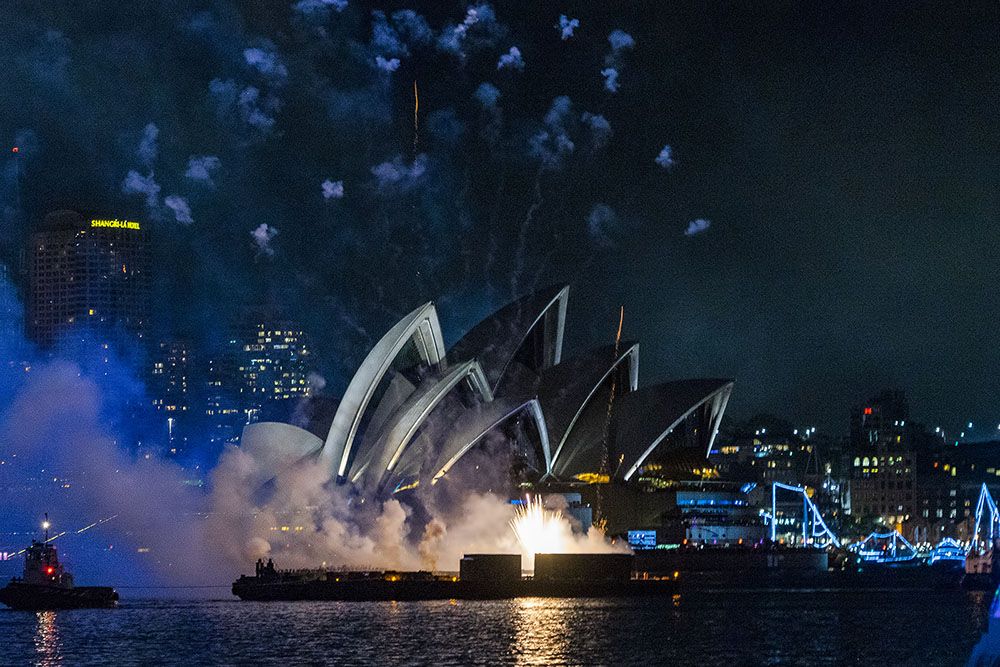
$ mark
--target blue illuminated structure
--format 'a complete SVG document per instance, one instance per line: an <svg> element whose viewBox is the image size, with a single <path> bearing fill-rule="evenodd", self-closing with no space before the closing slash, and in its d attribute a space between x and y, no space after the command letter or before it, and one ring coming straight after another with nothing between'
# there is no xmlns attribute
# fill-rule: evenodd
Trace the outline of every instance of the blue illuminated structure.
<svg viewBox="0 0 1000 667"><path fill-rule="evenodd" d="M928 561L928 565L934 565L935 563L947 561L955 561L964 563L966 556L965 548L955 540L951 538L945 538L931 551Z"/></svg>
<svg viewBox="0 0 1000 667"><path fill-rule="evenodd" d="M777 493L779 489L801 494L803 501L803 510L802 533L803 544L813 544L819 546L833 545L839 548L840 542L824 522L818 509L809 497L804 487L774 482L772 486L772 510L770 515L771 531L771 541L775 543L777 535ZM826 543L822 542L823 538L827 538Z"/></svg>
<svg viewBox="0 0 1000 667"><path fill-rule="evenodd" d="M896 530L886 533L872 532L860 543L856 546L859 557L866 562L883 563L887 564L908 562L914 560L916 556L916 549Z"/></svg>
<svg viewBox="0 0 1000 667"><path fill-rule="evenodd" d="M970 545L970 551L977 549L984 551L992 547L994 541L1000 534L1000 512L985 483L983 483L975 512L975 528ZM988 528L981 532L984 509L988 509L990 514Z"/></svg>

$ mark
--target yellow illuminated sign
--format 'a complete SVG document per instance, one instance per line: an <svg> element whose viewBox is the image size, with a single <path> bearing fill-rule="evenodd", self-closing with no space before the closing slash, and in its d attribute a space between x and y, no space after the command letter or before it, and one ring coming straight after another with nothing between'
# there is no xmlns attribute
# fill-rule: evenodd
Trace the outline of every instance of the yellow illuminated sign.
<svg viewBox="0 0 1000 667"><path fill-rule="evenodd" d="M90 226L93 228L113 228L118 229L141 230L139 222L114 219L94 219L90 221Z"/></svg>

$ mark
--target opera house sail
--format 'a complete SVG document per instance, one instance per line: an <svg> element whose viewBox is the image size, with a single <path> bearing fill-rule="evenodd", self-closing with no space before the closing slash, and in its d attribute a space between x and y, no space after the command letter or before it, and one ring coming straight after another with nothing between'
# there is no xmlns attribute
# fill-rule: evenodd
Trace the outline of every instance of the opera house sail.
<svg viewBox="0 0 1000 667"><path fill-rule="evenodd" d="M499 442L511 455L494 459L508 464L516 458L520 470L535 482L578 484L597 480L630 483L655 456L657 450L678 446L711 449L734 383L725 379L676 380L639 386L639 343L629 342L595 348L564 359L563 348L569 287L561 285L542 290L508 304L473 327L446 351L434 303L423 304L396 323L371 349L352 378L323 437L289 424L259 423L246 426L240 446L273 475L303 459L320 460L337 483L355 485L366 493L387 496L415 486L444 483L466 456L490 442Z"/></svg>

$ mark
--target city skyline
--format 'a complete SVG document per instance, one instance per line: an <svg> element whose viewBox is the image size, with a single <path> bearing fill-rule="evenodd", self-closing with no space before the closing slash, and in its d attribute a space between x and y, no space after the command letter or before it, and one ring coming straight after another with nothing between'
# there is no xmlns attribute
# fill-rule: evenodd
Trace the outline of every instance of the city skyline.
<svg viewBox="0 0 1000 667"><path fill-rule="evenodd" d="M199 400L198 411L211 410L213 386L218 387L218 365L236 352L261 351L266 337L270 345L268 327L281 326L293 327L298 338L304 333L283 314L253 311L239 315L223 327L226 332L223 343L208 350L194 350L189 337L170 332L162 340L144 340L145 333L158 320L147 304L150 297L149 274L156 275L156 268L148 262L150 235L139 222L109 218L88 218L72 210L51 212L29 237L28 258L23 275L23 289L30 297L23 319L23 334L46 354L74 358L75 346L87 339L99 342L113 341L124 348L135 348L140 367L133 369L147 385L148 397L160 412L176 388L164 387L158 381L163 372L159 353L182 344L185 358L183 400ZM976 424L962 416L951 416L947 421L931 423L917 416L945 441L968 442L1000 440L1000 424ZM828 435L845 438L858 405L870 402L879 391L906 388L885 386L862 397L842 397L841 428L825 429ZM300 366L290 394L286 389L275 389L284 399L306 394L308 373L325 388L326 380L317 374L318 359ZM260 391L245 365L272 361L252 359L252 353L227 371L232 378L242 374L242 384L232 389L235 394L255 394ZM813 429L814 423L771 407L753 415L741 414L736 422L775 417ZM246 398L236 410L249 422L258 420L262 406ZM116 277L118 265L132 267L132 273ZM37 318L44 302L45 326L41 327ZM18 329L12 310L7 315L8 325ZM111 254L93 244L110 243ZM236 432L221 440L235 443ZM288 408L272 414L287 418ZM252 341L254 328L261 329L257 341ZM100 236L103 231L107 239L87 238L87 234ZM187 375L199 382L188 388ZM326 392L322 395L337 400L340 396ZM185 408L172 417L184 418ZM732 427L734 420L728 415L725 422ZM113 284L122 277L124 288ZM838 420L831 418L822 422L828 425Z"/></svg>
<svg viewBox="0 0 1000 667"><path fill-rule="evenodd" d="M1000 225L1000 4L781 0L634 3L353 0L98 0L82 3L12 0L0 21L0 405L0 597L7 663L388 664L908 664L977 666L1000 655L1000 350L997 341Z"/></svg>

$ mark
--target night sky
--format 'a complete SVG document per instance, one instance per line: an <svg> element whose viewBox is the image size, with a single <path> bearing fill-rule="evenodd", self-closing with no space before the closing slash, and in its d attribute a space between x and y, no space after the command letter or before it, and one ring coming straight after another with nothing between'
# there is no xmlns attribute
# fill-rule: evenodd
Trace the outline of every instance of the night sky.
<svg viewBox="0 0 1000 667"><path fill-rule="evenodd" d="M516 292L562 280L572 283L567 353L613 339L619 304L625 307L625 337L641 340L640 383L696 375L737 379L729 415L739 418L766 411L837 434L846 432L849 407L888 385L908 390L914 418L951 428L971 420L984 435L998 427L997 264L1000 91L1000 11L994 2L955 8L945 3L707 3L685 8L676 3L498 2L478 9L463 37L454 30L467 16L467 2L405 4L331 0L227 2L8 2L0 42L0 135L19 154L4 153L0 186L4 259L16 267L28 230L53 208L68 207L145 220L155 230L158 294L156 336L191 336L205 352L219 344L227 322L251 308L269 308L301 321L315 339L321 370L336 393L376 338L413 306L435 299L449 343ZM562 13L580 24L566 41L556 26ZM614 50L608 36L619 29L635 43ZM413 136L413 81L420 95L418 137ZM617 93L605 86L607 68L617 71ZM655 161L667 145L673 164ZM158 185L150 198L133 190Z"/></svg>

